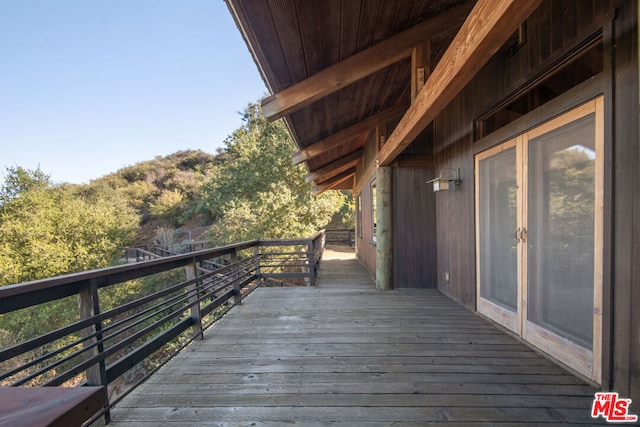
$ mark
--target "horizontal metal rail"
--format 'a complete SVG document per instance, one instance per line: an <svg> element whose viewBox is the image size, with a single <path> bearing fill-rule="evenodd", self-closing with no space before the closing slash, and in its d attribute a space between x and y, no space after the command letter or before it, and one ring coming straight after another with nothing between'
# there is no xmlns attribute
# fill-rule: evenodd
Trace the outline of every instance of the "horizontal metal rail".
<svg viewBox="0 0 640 427"><path fill-rule="evenodd" d="M25 316L75 297L78 304L66 304L67 308L77 306L76 321L66 324L42 325L44 333L35 337L29 337L7 348L0 349L0 386L28 386L93 385L104 386L108 391L109 403L95 419L102 415L109 421L109 408L193 339L202 339L204 329L236 304L241 304L242 298L256 286L269 282L315 285L317 271L324 246L324 230L307 239L279 240L256 240L183 254L151 259L130 264L19 284L0 287L0 329L7 316ZM153 258L152 253L140 249L129 251L132 256ZM133 369L145 364L144 369Z"/></svg>

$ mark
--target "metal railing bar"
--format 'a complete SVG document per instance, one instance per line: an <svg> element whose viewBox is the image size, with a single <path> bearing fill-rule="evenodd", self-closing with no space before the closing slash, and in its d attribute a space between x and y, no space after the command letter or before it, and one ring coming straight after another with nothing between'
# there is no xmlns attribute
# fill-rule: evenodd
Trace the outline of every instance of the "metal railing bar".
<svg viewBox="0 0 640 427"><path fill-rule="evenodd" d="M76 322L68 326L52 331L48 333L0 351L0 361L8 360L16 356L35 349L49 342L54 341L91 326L109 319L132 309L161 297L180 290L185 287L198 281L201 277L183 282L133 301L107 311L103 312L98 315Z"/></svg>
<svg viewBox="0 0 640 427"><path fill-rule="evenodd" d="M158 327L180 316L184 315L184 311L176 311L165 316L147 327L140 330L114 345L107 348L101 353L86 360L82 363L73 367L45 384L47 386L59 385L102 360L106 360L110 356L147 335ZM197 300L185 307L185 310L193 305L197 304Z"/></svg>
<svg viewBox="0 0 640 427"><path fill-rule="evenodd" d="M119 359L108 366L106 370L107 374L108 383L110 383L136 364L143 360L148 356L160 348L165 344L178 336L192 326L193 321L190 317L186 317L166 331L141 345L124 357ZM130 368L124 368L128 366Z"/></svg>
<svg viewBox="0 0 640 427"><path fill-rule="evenodd" d="M102 281L98 280L98 288L108 286L129 280L184 266L192 262L198 262L212 258L227 255L238 250L250 249L258 244L257 240L209 249L142 262L134 264L128 264L83 272L59 276L54 278L42 279L18 284L8 285L0 287L0 300L6 300L10 297L14 297L65 286L75 288L91 279L103 279ZM9 311L4 306L0 305L0 314ZM13 309L25 308L32 305L27 303L20 306ZM61 292L67 296L77 293L77 288L73 293Z"/></svg>
<svg viewBox="0 0 640 427"><path fill-rule="evenodd" d="M69 348L72 348L87 340L99 335L103 335L103 338L96 341L69 355L50 364L20 380L13 384L13 385L17 386L25 384L31 380L49 371L54 368L63 364L102 344L106 344L107 340L111 340L116 336L127 331L136 326L156 316L164 311L171 309L176 306L181 302L188 301L188 297L186 298L182 298L174 304L156 311L150 315L143 318L113 333L106 335L105 331L110 328L105 328L100 331L96 332L74 344ZM41 357L38 363L44 362L45 360L50 359L48 354ZM126 319L118 323L129 321L131 319ZM21 372L25 367L17 372ZM157 323L153 323L151 326L155 325Z"/></svg>
<svg viewBox="0 0 640 427"><path fill-rule="evenodd" d="M89 379L107 385L191 328L191 335L184 335L169 351L177 353L197 337L219 317L241 302L246 293L242 290L253 283L251 290L261 285L261 280L309 278L307 284L314 284L319 261L322 255L325 235L322 230L309 239L269 240L256 240L126 265L3 287L0 291L0 314L87 291L85 286L93 286L93 290L121 284L129 280L186 266L188 278L194 264L199 275L150 294L0 351L0 361L10 359L51 343L52 350L0 375L0 380L27 374L24 378L17 380L16 385L44 381L44 376L62 366L65 371L43 382L48 386L60 385L86 372ZM150 252L140 249L132 249L124 255L149 256ZM104 413L129 392L127 391L107 404ZM157 367L145 374L143 380L156 371ZM261 253L260 247L275 248L266 250ZM72 342L57 343L64 338ZM218 262L212 259L221 258L226 261ZM98 366L102 374L96 377ZM26 371L35 367L36 373ZM106 360L111 360L108 366L104 367ZM226 265L228 254L231 262ZM214 270L205 270L212 265ZM141 382L136 380L134 387ZM81 336L75 335L82 330ZM98 420L99 414L92 419Z"/></svg>

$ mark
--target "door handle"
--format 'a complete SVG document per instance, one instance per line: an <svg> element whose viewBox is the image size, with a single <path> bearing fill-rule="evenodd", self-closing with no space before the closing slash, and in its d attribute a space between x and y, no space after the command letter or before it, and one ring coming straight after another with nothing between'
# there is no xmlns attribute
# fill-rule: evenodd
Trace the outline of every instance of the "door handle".
<svg viewBox="0 0 640 427"><path fill-rule="evenodd" d="M522 229L520 233L520 239L522 242L526 242L527 238L527 231L526 227L522 227Z"/></svg>
<svg viewBox="0 0 640 427"><path fill-rule="evenodd" d="M518 242L520 242L521 238L520 239L521 233L521 229L522 228L518 227L515 233L515 240Z"/></svg>

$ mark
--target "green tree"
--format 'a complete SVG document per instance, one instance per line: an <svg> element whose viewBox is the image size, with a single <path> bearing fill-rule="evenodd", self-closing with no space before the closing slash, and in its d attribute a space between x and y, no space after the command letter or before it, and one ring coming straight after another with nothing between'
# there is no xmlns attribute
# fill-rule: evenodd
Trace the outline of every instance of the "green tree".
<svg viewBox="0 0 640 427"><path fill-rule="evenodd" d="M125 200L112 190L69 186L65 185L25 191L4 206L0 215L0 233L3 237L0 243L0 285L22 282L103 267L110 265L122 247L130 243L135 235L139 218Z"/></svg>
<svg viewBox="0 0 640 427"><path fill-rule="evenodd" d="M257 104L251 103L243 113L243 125L226 140L226 161L217 168L214 177L203 186L202 204L217 221L210 233L215 245L258 238L290 238L306 236L324 227L347 201L346 195L340 192L327 192L317 197L313 197L311 185L305 181L305 169L300 165L293 165L290 159L295 147L283 122L268 123L263 117Z"/></svg>
<svg viewBox="0 0 640 427"><path fill-rule="evenodd" d="M39 167L35 170L29 170L19 166L7 167L6 170L3 184L0 188L0 207L10 202L21 194L30 190L34 190L48 188L51 184L50 176L44 173Z"/></svg>
<svg viewBox="0 0 640 427"><path fill-rule="evenodd" d="M0 211L0 286L110 266L122 248L133 240L138 225L138 215L117 192L108 186L33 185L20 187ZM77 301L74 296L0 316L0 334L7 343L20 342L69 323L78 319ZM25 176L36 176L30 171Z"/></svg>
<svg viewBox="0 0 640 427"><path fill-rule="evenodd" d="M160 218L164 219L174 226L180 225L191 219L194 215L200 202L200 187L209 177L218 160L217 156L198 150L187 150L177 152L164 157L158 156L151 160L138 163L124 168L118 171L93 181L90 185L105 185L115 189L124 196L142 217L143 221Z"/></svg>
<svg viewBox="0 0 640 427"><path fill-rule="evenodd" d="M156 199L150 203L149 208L150 214L154 217L160 218L163 217L168 219L174 225L179 225L179 219L185 207L185 201L181 192L177 190L163 190L161 194Z"/></svg>

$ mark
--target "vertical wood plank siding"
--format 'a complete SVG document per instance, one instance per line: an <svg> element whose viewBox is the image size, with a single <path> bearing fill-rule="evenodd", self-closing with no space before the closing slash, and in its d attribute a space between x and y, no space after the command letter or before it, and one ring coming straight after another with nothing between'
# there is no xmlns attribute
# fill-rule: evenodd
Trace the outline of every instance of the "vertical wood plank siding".
<svg viewBox="0 0 640 427"><path fill-rule="evenodd" d="M615 146L613 158L613 201L614 205L613 222L613 274L614 284L612 292L613 300L613 386L632 398L636 409L640 408L640 309L640 268L638 261L640 257L640 204L638 190L640 182L640 149L638 139L638 57L637 2L622 2L619 6L614 24L615 50L613 68L614 76L614 124Z"/></svg>
<svg viewBox="0 0 640 427"><path fill-rule="evenodd" d="M633 399L636 410L640 407L640 310L640 262L640 203L637 189L640 184L640 148L638 140L638 18L637 3L632 1L581 1L547 0L527 21L527 41L515 55L498 54L435 120L435 171L448 167L460 168L462 183L451 191L438 193L436 197L437 283L439 290L470 309L475 309L474 185L473 172L473 123L475 119L529 81L573 46L600 28L603 32L604 60L605 102L608 113L605 119L608 129L605 139L608 184L604 195L611 203L606 207L605 221L610 227L605 233L605 300L610 302L605 309L605 367L605 388L611 388ZM444 280L445 273L449 273L450 282Z"/></svg>
<svg viewBox="0 0 640 427"><path fill-rule="evenodd" d="M604 82L605 112L605 199L609 201L605 208L604 279L604 388L611 388L633 399L636 410L640 408L640 309L640 242L640 197L637 190L640 186L640 148L638 140L638 14L636 2L621 0L547 0L528 18L526 43L513 55L508 55L506 47L493 58L434 121L433 129L434 157L434 169L397 167L394 171L394 248L394 287L436 287L442 292L469 309L475 310L476 304L474 197L474 152L489 147L484 140L481 145L474 144L474 121L557 63L584 40L602 30L604 69L597 78ZM368 183L362 186L363 214L363 238L359 243L359 257L368 271L375 271L375 249L371 244L371 201ZM447 167L460 168L462 183L449 191L435 194L422 183L438 175L438 171ZM590 96L581 86L558 98L560 104ZM366 172L371 155L358 167L358 173ZM531 115L544 116L544 105ZM414 150L417 141L407 151ZM445 272L450 279L445 282Z"/></svg>
<svg viewBox="0 0 640 427"><path fill-rule="evenodd" d="M431 184L425 183L436 175L433 167L399 167L394 169L393 179L394 191L394 219L394 255L393 264L394 288L436 288L436 276L435 197Z"/></svg>
<svg viewBox="0 0 640 427"><path fill-rule="evenodd" d="M462 182L451 191L436 194L436 230L438 246L437 259L438 272L437 279L438 288L444 293L470 309L475 309L475 248L473 154L473 129L474 119L534 77L544 65L550 62L570 45L587 36L586 32L594 31L597 23L605 21L605 15L611 11L611 3L595 1L580 1L580 7L575 7L575 3L558 0L550 0L542 3L527 21L527 42L512 56L507 55L505 49L491 60L435 120L435 157L436 171L447 167L460 168ZM445 273L449 273L450 281L444 282Z"/></svg>

